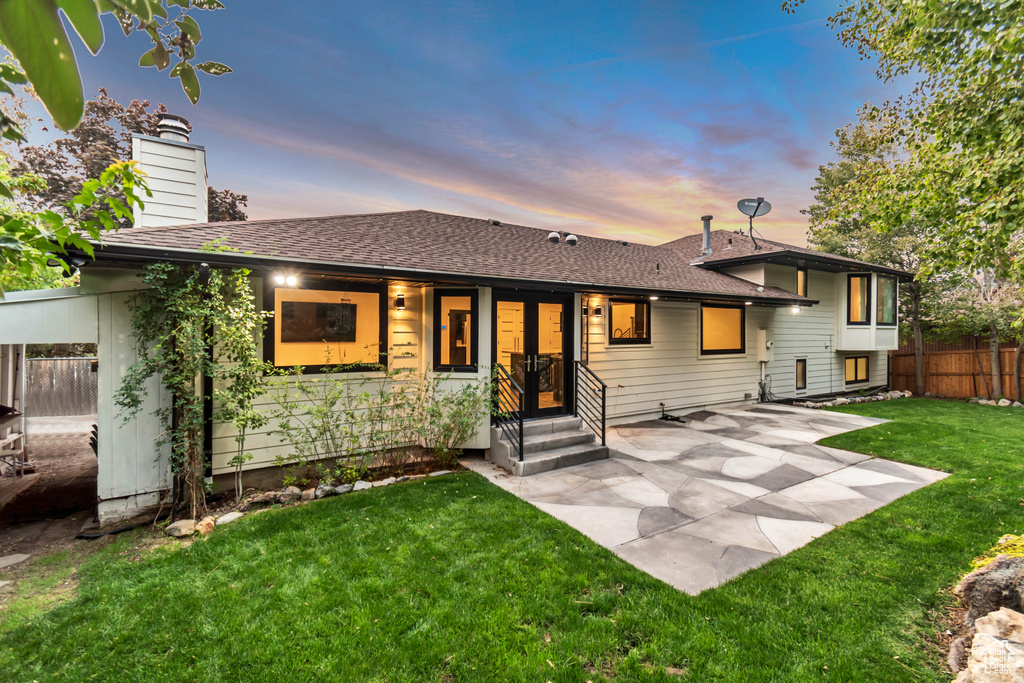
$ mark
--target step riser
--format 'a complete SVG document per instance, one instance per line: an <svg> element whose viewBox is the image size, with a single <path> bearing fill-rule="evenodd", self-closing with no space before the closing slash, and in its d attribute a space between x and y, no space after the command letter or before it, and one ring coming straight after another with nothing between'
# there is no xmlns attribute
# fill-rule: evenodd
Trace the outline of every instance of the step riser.
<svg viewBox="0 0 1024 683"><path fill-rule="evenodd" d="M524 455L537 454L570 446L585 444L594 442L595 436L593 432L581 432L557 433L542 437L542 440L532 440L524 443Z"/></svg>
<svg viewBox="0 0 1024 683"><path fill-rule="evenodd" d="M552 470L565 468L609 458L609 449L605 446L594 446L594 448L550 458L543 458L527 459L515 464L518 476L529 476Z"/></svg>
<svg viewBox="0 0 1024 683"><path fill-rule="evenodd" d="M564 431L572 431L580 429L581 422L580 418L569 417L546 420L540 420L524 422L523 431L524 437L556 433Z"/></svg>

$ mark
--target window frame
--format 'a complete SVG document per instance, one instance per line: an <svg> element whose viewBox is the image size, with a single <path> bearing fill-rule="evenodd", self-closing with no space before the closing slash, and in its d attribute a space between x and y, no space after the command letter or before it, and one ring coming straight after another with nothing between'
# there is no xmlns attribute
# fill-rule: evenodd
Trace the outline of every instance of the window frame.
<svg viewBox="0 0 1024 683"><path fill-rule="evenodd" d="M721 304L707 304L701 303L699 313L699 325L700 329L699 342L699 355L704 356L729 355L737 356L746 354L746 307L743 305ZM740 311L740 333L739 337L740 344L738 348L705 350L704 337L704 319L703 312L705 308L720 309L734 309Z"/></svg>
<svg viewBox="0 0 1024 683"><path fill-rule="evenodd" d="M432 314L433 336L433 370L443 372L477 373L479 365L479 331L480 327L479 310L479 290L471 288L452 289L444 288L435 288L433 294L433 310ZM471 322L469 363L464 365L441 364L441 327L438 316L441 310L441 301L442 297L469 297Z"/></svg>
<svg viewBox="0 0 1024 683"><path fill-rule="evenodd" d="M808 295L808 271L806 267L796 267L796 295L807 297ZM803 286L801 289L801 273L803 276Z"/></svg>
<svg viewBox="0 0 1024 683"><path fill-rule="evenodd" d="M898 279L893 276L880 275L877 276L877 280L881 281L883 279L893 282L893 296L891 310L892 312L893 322L882 322L881 317L878 315L883 302L880 295L882 290L880 283L877 287L875 312L877 325L885 327L893 327L897 326L899 321L898 312L898 298L899 294L898 285Z"/></svg>
<svg viewBox="0 0 1024 683"><path fill-rule="evenodd" d="M337 365L318 364L301 366L304 374L313 373L326 374L329 369L341 373L366 372L376 372L384 370L387 366L388 320L388 288L386 284L377 285L329 279L318 276L314 286L297 285L280 287L273 282L273 273L267 272L262 275L264 280L262 309L270 314L263 336L263 360L273 368L272 372L289 371L296 366L279 366L275 365L276 329L276 322L273 317L276 305L276 289L303 289L329 291L372 293L378 294L379 306L379 329L378 333L380 350L377 363L357 363L342 369ZM314 275L298 273L300 280L310 280Z"/></svg>
<svg viewBox="0 0 1024 683"><path fill-rule="evenodd" d="M844 379L846 385L866 383L870 381L870 356L866 355L859 355L855 356L844 356ZM855 369L854 373L855 377L853 380L846 379L846 363L851 360L855 361ZM864 378L860 379L856 377L857 373L857 361L859 361L864 360Z"/></svg>
<svg viewBox="0 0 1024 683"><path fill-rule="evenodd" d="M607 302L607 311L608 345L652 345L651 326L652 303L650 300L636 299L623 299L609 299ZM646 308L645 319L645 337L614 337L614 303L622 304L637 304L642 305Z"/></svg>
<svg viewBox="0 0 1024 683"><path fill-rule="evenodd" d="M847 309L846 324L850 326L870 326L872 323L873 298L872 300L873 291L871 274L867 273L850 273L847 277ZM866 280L865 305L865 321L852 321L852 283L855 278L862 278Z"/></svg>
<svg viewBox="0 0 1024 683"><path fill-rule="evenodd" d="M794 369L795 373L794 377L795 381L795 391L807 391L807 368L808 366L806 358L796 358ZM803 367L803 384L800 383L800 370L801 364Z"/></svg>

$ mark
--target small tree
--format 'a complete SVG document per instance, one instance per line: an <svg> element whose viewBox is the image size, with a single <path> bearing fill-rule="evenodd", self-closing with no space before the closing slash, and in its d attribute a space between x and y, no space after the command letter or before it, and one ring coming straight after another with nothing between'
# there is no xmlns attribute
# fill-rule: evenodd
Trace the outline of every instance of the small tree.
<svg viewBox="0 0 1024 683"><path fill-rule="evenodd" d="M208 462L204 449L205 420L202 386L207 377L215 383L213 419L234 424L239 457L243 458L245 431L265 424L264 416L252 407L252 401L264 392L262 376L265 367L258 353L258 341L266 324L265 315L256 310L246 269L214 270L205 264L182 266L156 262L146 267L140 275L145 286L130 301L138 361L130 367L114 397L126 422L139 413L149 377L157 376L171 395L171 405L154 411L164 427L164 436L157 444L170 446L172 470L179 485L176 489L194 519L206 512L204 470Z"/></svg>

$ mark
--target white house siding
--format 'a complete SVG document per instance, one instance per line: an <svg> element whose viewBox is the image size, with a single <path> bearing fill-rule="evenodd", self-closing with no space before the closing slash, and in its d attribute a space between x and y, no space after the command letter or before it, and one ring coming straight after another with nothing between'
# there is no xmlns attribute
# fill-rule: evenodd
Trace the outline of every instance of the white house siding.
<svg viewBox="0 0 1024 683"><path fill-rule="evenodd" d="M0 303L0 344L71 343L97 343L97 302L95 297L82 296L79 288L59 289L8 293Z"/></svg>

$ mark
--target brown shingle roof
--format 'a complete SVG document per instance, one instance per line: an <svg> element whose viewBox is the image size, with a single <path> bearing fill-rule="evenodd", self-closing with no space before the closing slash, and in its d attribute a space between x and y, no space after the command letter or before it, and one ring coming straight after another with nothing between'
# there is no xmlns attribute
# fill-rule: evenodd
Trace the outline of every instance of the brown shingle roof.
<svg viewBox="0 0 1024 683"><path fill-rule="evenodd" d="M701 258L703 239L703 233L692 234L661 245L678 253L689 262L698 262L709 267L716 263L741 259L766 260L770 258L791 255L795 257L804 256L823 262L829 262L841 266L871 271L900 272L893 269L862 261L815 250L759 238L756 244L761 248L755 250L753 241L748 234L741 235L729 230L712 230L711 235L711 255Z"/></svg>
<svg viewBox="0 0 1024 683"><path fill-rule="evenodd" d="M197 224L168 227L130 228L105 236L102 244L120 247L152 247L177 251L194 251L219 238L227 246L260 257L339 266L381 267L394 271L417 271L573 285L576 289L621 287L658 292L694 293L758 299L795 300L803 298L774 287L758 293L755 284L724 274L691 266L688 259L675 249L580 236L577 246L548 241L548 230L505 224L493 225L491 221L419 210L389 213Z"/></svg>

